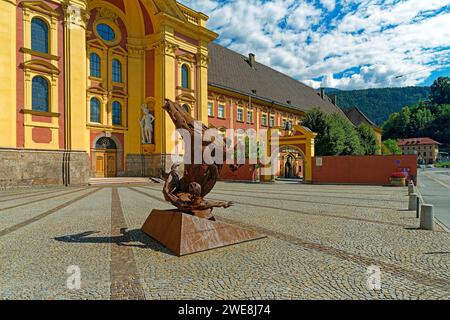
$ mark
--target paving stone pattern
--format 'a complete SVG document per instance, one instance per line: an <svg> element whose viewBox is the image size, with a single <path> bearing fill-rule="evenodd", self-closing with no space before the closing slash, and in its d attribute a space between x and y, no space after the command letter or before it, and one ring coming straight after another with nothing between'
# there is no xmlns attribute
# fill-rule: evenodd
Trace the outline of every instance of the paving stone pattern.
<svg viewBox="0 0 450 320"><path fill-rule="evenodd" d="M286 183L273 184L219 183L209 198L234 201L233 208L216 210L215 215L219 220L267 234L268 238L178 258L139 230L152 209L168 209L172 206L164 201L160 185L151 184L61 188L57 187L0 191L0 299L358 299L450 299L450 235L438 227L434 232L419 230L415 212L407 210L408 203L407 190L402 188L363 186L324 186ZM370 290L367 285L369 266L378 266L381 271L381 290ZM72 291L67 285L70 265L80 267L81 288Z"/></svg>

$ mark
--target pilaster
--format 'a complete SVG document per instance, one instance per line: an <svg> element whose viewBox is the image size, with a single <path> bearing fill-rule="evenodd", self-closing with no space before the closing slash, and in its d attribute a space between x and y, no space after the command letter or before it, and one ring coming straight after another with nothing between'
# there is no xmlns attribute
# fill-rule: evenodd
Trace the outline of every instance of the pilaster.
<svg viewBox="0 0 450 320"><path fill-rule="evenodd" d="M167 113L162 108L165 102L165 99L169 99L175 101L175 94L176 90L175 85L175 53L178 47L173 40L173 32L165 31L161 35L159 40L153 46L155 53L155 133L156 153L165 154L172 154L175 150L175 142L172 136L175 130L175 127Z"/></svg>
<svg viewBox="0 0 450 320"><path fill-rule="evenodd" d="M85 125L88 121L86 100L87 88L86 80L87 76L86 39L86 26L88 19L88 15L85 1L74 1L68 0L63 4L65 16L64 31L65 35L64 39L65 55L65 93L66 101L65 109L66 117L65 140L67 149L83 150L90 151L89 140L89 131Z"/></svg>
<svg viewBox="0 0 450 320"><path fill-rule="evenodd" d="M0 112L0 126L2 134L0 136L0 147L16 147L16 77L16 19L16 5L15 0L0 0L0 85L0 95L1 99L0 108L3 112Z"/></svg>

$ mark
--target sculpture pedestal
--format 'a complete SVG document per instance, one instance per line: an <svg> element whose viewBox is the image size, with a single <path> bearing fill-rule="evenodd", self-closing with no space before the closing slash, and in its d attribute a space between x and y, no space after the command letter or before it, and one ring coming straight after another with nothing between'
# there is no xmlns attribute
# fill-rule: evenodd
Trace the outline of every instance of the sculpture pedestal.
<svg viewBox="0 0 450 320"><path fill-rule="evenodd" d="M212 249L263 238L267 237L254 231L247 230L224 223L201 218L174 210L162 211L164 210L153 210L148 217L141 230L148 235L162 244L178 256L182 256Z"/></svg>

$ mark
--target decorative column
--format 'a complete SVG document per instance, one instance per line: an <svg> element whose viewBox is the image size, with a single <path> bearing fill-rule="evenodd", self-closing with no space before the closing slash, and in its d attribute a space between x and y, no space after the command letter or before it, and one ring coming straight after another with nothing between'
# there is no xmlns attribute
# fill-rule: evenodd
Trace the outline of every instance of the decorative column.
<svg viewBox="0 0 450 320"><path fill-rule="evenodd" d="M86 42L86 25L89 17L86 8L86 1L78 0L67 0L64 4L65 22L64 27L65 67L65 140L67 149L82 150L89 152L90 148L89 143L89 131L86 126L87 118L87 108L86 101L87 87L86 83L87 75Z"/></svg>
<svg viewBox="0 0 450 320"><path fill-rule="evenodd" d="M175 102L175 54L178 47L174 42L173 36L166 31L161 35L161 39L153 46L155 53L155 135L156 153L162 156L163 167L167 166L164 159L169 155L175 151L175 140L172 136L175 130L175 126L172 122L169 116L162 108L165 102L165 99L169 99Z"/></svg>
<svg viewBox="0 0 450 320"><path fill-rule="evenodd" d="M146 80L145 77L145 53L145 49L143 46L127 44L128 54L128 80L129 78L128 89L129 98L127 104L128 131L125 135L125 154L141 154L141 145L142 139L141 135L140 120L142 116L141 106L144 102L145 97L144 96ZM148 106L151 112L154 106L149 103Z"/></svg>
<svg viewBox="0 0 450 320"><path fill-rule="evenodd" d="M207 47L206 43L202 42L197 55L197 85L196 89L197 93L197 120L201 121L206 125L208 125L208 111L207 107L208 103L208 68L209 60Z"/></svg>
<svg viewBox="0 0 450 320"><path fill-rule="evenodd" d="M0 119L0 126L2 134L0 136L0 147L16 147L16 89L16 74L17 70L16 63L16 0L0 0L0 85L1 108Z"/></svg>
<svg viewBox="0 0 450 320"><path fill-rule="evenodd" d="M306 138L305 154L303 168L304 166L304 183L312 183L313 179L312 168L312 160L315 156L315 138L316 134L314 134L314 136Z"/></svg>

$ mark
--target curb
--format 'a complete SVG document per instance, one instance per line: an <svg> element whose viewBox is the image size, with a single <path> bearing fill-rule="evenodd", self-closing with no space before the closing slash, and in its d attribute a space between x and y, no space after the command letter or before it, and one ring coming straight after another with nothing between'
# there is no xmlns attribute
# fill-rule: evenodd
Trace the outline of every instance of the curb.
<svg viewBox="0 0 450 320"><path fill-rule="evenodd" d="M437 225L442 228L445 232L450 233L450 231L446 226L446 225L439 220L436 216L434 216L434 220L436 224ZM417 184L416 189L416 190L421 202L425 204L425 202L422 196L419 188Z"/></svg>

